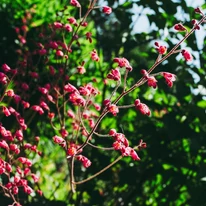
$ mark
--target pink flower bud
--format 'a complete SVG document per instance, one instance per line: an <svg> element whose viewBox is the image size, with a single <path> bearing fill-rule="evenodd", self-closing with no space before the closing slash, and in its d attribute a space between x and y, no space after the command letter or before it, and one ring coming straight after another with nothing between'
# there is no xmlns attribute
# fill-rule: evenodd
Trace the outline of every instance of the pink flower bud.
<svg viewBox="0 0 206 206"><path fill-rule="evenodd" d="M110 104L108 107L109 112L113 114L115 117L119 111L118 107L114 104Z"/></svg>
<svg viewBox="0 0 206 206"><path fill-rule="evenodd" d="M102 13L108 14L108 15L112 13L112 8L107 6L104 6L102 11L104 12Z"/></svg>
<svg viewBox="0 0 206 206"><path fill-rule="evenodd" d="M189 51L185 50L182 50L181 52L186 61L192 61L193 60L193 56L191 55Z"/></svg>
<svg viewBox="0 0 206 206"><path fill-rule="evenodd" d="M186 31L187 29L180 23L174 25L174 29L178 31Z"/></svg>
<svg viewBox="0 0 206 206"><path fill-rule="evenodd" d="M118 68L114 69L112 69L112 70L107 76L108 79L111 79L115 81L120 81L121 77L121 75Z"/></svg>
<svg viewBox="0 0 206 206"><path fill-rule="evenodd" d="M64 54L61 50L57 50L56 53L57 56L62 57L64 56Z"/></svg>
<svg viewBox="0 0 206 206"><path fill-rule="evenodd" d="M70 0L70 4L73 6L77 7L81 7L80 3L76 0Z"/></svg>
<svg viewBox="0 0 206 206"><path fill-rule="evenodd" d="M64 27L67 32L72 32L73 29L72 28L70 24L65 24L65 26Z"/></svg>
<svg viewBox="0 0 206 206"><path fill-rule="evenodd" d="M59 29L63 27L62 23L58 22L54 22L53 24L55 29Z"/></svg>
<svg viewBox="0 0 206 206"><path fill-rule="evenodd" d="M11 69L7 64L3 64L2 66L2 70L5 72L9 72Z"/></svg>

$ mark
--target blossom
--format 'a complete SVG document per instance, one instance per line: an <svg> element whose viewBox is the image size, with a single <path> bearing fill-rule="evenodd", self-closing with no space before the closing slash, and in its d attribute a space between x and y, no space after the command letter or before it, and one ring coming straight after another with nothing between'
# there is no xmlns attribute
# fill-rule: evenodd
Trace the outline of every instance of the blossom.
<svg viewBox="0 0 206 206"><path fill-rule="evenodd" d="M73 29L72 28L70 24L65 24L64 28L65 28L66 31L71 32L72 32Z"/></svg>
<svg viewBox="0 0 206 206"><path fill-rule="evenodd" d="M115 117L116 115L119 111L118 107L114 104L110 104L108 107L109 112L111 112Z"/></svg>
<svg viewBox="0 0 206 206"><path fill-rule="evenodd" d="M118 65L120 68L125 67L128 71L132 71L133 68L131 66L129 62L126 58L122 57L124 58L114 58L113 61L118 63Z"/></svg>
<svg viewBox="0 0 206 206"><path fill-rule="evenodd" d="M98 62L99 61L99 57L96 50L94 49L91 53L91 58L93 61L97 61Z"/></svg>
<svg viewBox="0 0 206 206"><path fill-rule="evenodd" d="M144 115L150 116L151 112L149 108L146 104L142 103L141 103L139 99L136 99L135 101L135 105L136 109L140 111L140 113L142 113Z"/></svg>
<svg viewBox="0 0 206 206"><path fill-rule="evenodd" d="M65 141L62 137L55 135L53 138L54 143L58 144L62 147L65 147L66 146L66 142Z"/></svg>
<svg viewBox="0 0 206 206"><path fill-rule="evenodd" d="M80 3L76 0L70 0L70 4L73 6L77 7L81 7Z"/></svg>
<svg viewBox="0 0 206 206"><path fill-rule="evenodd" d="M2 66L2 70L5 72L9 72L11 69L7 64L3 64Z"/></svg>
<svg viewBox="0 0 206 206"><path fill-rule="evenodd" d="M103 13L108 14L108 15L112 13L112 8L107 6L103 6L103 11L102 9Z"/></svg>
<svg viewBox="0 0 206 206"><path fill-rule="evenodd" d="M181 53L187 62L188 61L192 61L193 60L193 56L191 55L189 51L183 49L181 52Z"/></svg>
<svg viewBox="0 0 206 206"><path fill-rule="evenodd" d="M121 75L118 68L114 69L111 70L111 71L107 76L108 79L111 79L115 81L120 81L121 77Z"/></svg>
<svg viewBox="0 0 206 206"><path fill-rule="evenodd" d="M147 83L149 87L153 87L154 89L157 88L157 81L154 76L150 76L147 81Z"/></svg>
<svg viewBox="0 0 206 206"><path fill-rule="evenodd" d="M180 23L174 25L174 29L178 31L186 31L187 29Z"/></svg>
<svg viewBox="0 0 206 206"><path fill-rule="evenodd" d="M166 72L163 72L161 73L164 78L165 78L166 84L170 87L174 86L173 85L173 83L176 79L176 76L174 74Z"/></svg>
<svg viewBox="0 0 206 206"><path fill-rule="evenodd" d="M160 53L158 54L165 54L167 51L167 47L165 46L159 46L161 47L155 49Z"/></svg>

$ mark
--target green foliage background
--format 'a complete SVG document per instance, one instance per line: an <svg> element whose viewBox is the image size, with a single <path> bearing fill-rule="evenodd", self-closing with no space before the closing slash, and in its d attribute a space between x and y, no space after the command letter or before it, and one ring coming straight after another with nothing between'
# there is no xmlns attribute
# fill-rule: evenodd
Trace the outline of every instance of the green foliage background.
<svg viewBox="0 0 206 206"><path fill-rule="evenodd" d="M206 187L205 179L206 175L206 141L205 137L206 131L206 87L205 71L206 65L205 37L200 49L197 46L198 30L195 35L191 36L183 46L190 47L195 55L195 63L189 64L174 55L156 69L156 72L163 71L174 73L178 76L173 88L168 88L163 79L158 79L158 90L150 89L145 84L123 99L122 104L130 104L138 97L152 109L152 116L148 118L141 115L132 109L120 111L116 118L109 116L104 119L97 131L107 134L110 128L116 127L119 132L124 132L126 136L133 145L137 144L141 138L147 143L147 148L139 153L141 161L135 162L128 158L124 158L110 169L96 178L84 184L77 186L77 193L73 196L70 190L66 163L64 159L64 153L61 148L53 144L52 139L54 133L43 116L38 119L39 124L33 123L27 135L29 140L36 134L42 138L38 149L43 151L43 157L36 160L35 168L40 174L40 186L44 193L45 197L28 200L27 205L137 205L150 205L154 206L161 205L188 205L197 206L206 205L205 191ZM190 19L200 17L193 12L194 8L187 5L185 1L152 1L144 0L124 2L120 1L109 0L101 2L103 6L107 4L113 8L113 13L109 16L103 15L99 10L95 10L89 18L90 23L95 39L91 47L87 41L82 42L85 49L83 53L95 46L100 54L101 58L100 64L91 64L86 77L79 77L79 84L94 77L98 80L105 76L111 67L113 57L127 57L134 69L127 80L131 85L141 77L140 70L150 68L154 62L157 56L152 44L154 40L166 41L170 49L182 35L175 32L172 28L175 23L183 22L187 26L191 28ZM0 11L0 18L5 20L0 22L0 28L4 28L0 33L0 63L7 63L15 66L16 58L14 51L18 46L15 42L14 28L20 24L20 20L25 11L36 4L36 12L32 20L36 26L29 28L29 37L34 37L39 33L38 28L51 22L55 21L55 13L64 6L69 4L68 1L39 1L21 0L15 1L1 0ZM75 170L77 180L83 179L95 173L118 157L118 152L99 151L93 148L84 151L93 163L91 167L84 171L78 164ZM150 25L155 25L154 29L140 33L133 31L133 14L142 16L142 13L137 13L134 6L151 11L146 15ZM95 145L112 146L112 140L96 137L92 139ZM99 99L100 104L103 97L107 97L112 90L108 87ZM78 62L82 54L76 54L72 56L73 62ZM1 201L7 201L0 193ZM78 15L75 11L71 10L71 14ZM87 1L78 2L87 5ZM201 26L201 30L205 31L205 26ZM141 20L137 26L141 27ZM162 36L167 31L168 35ZM181 11L176 15L177 11Z"/></svg>

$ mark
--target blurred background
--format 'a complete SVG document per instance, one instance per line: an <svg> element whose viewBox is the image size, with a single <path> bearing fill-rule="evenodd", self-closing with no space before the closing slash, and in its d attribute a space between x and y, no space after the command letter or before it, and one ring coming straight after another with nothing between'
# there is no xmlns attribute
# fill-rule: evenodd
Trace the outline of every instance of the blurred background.
<svg viewBox="0 0 206 206"><path fill-rule="evenodd" d="M29 198L24 205L111 205L118 206L122 205L141 206L149 205L154 206L165 205L174 206L201 206L206 205L206 149L206 71L205 24L181 45L180 49L187 49L193 54L194 62L186 62L180 54L174 55L157 67L155 72L165 71L176 74L177 78L172 88L168 88L163 79L158 77L158 89L153 89L144 84L122 100L121 104L132 104L137 97L143 102L148 105L152 113L151 117L145 117L133 109L121 110L115 119L111 116L104 118L98 130L99 133L107 134L110 128L116 128L118 132L123 132L129 140L131 145L137 145L141 138L147 143L147 148L138 153L142 161L135 162L129 157L124 158L111 168L96 178L86 183L77 186L77 193L72 195L69 185L69 180L63 153L58 145L54 145L52 141L54 134L44 117L38 117L38 124L32 122L26 136L29 142L36 134L42 139L38 148L44 152L42 158L36 158L35 169L40 177L40 187L45 196L38 198ZM93 44L100 55L101 60L100 64L91 64L86 75L78 81L86 81L94 77L99 81L112 68L112 61L114 57L126 57L134 69L128 76L128 84L132 84L141 78L140 69L150 69L157 57L153 42L157 41L168 47L169 51L185 34L179 33L172 28L177 23L182 23L188 28L192 28L191 19L201 19L200 15L194 13L194 8L200 6L205 12L206 6L205 1L175 0L162 1L136 0L113 0L103 1L99 0L98 6L109 5L113 10L111 15L102 14L101 9L94 10L88 19L93 38ZM22 47L14 28L22 26L26 11L30 11L33 17L28 21L27 41L26 48L32 51L32 42L48 24L56 21L56 12L69 5L67 0L53 0L49 1L43 0L0 0L0 64L6 63L14 68L19 59L15 52ZM99 151L93 148L89 148L84 151L86 155L92 162L92 166L86 170L78 164L75 170L76 180L81 180L95 173L117 158L120 153L116 152ZM109 147L113 144L113 140L96 137L92 141L95 145ZM99 103L112 91L110 85L99 99ZM89 1L79 1L82 5L83 14ZM85 49L92 48L87 40L82 43ZM82 54L75 54L71 58L75 63ZM72 7L70 14L78 17L78 12ZM8 201L0 193L0 201ZM29 101L35 102L37 95Z"/></svg>

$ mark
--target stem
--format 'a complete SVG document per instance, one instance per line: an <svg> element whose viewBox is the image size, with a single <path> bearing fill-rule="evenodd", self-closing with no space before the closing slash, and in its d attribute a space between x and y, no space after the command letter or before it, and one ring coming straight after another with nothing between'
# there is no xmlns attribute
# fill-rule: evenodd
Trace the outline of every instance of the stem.
<svg viewBox="0 0 206 206"><path fill-rule="evenodd" d="M114 150L114 148L112 147L107 148L105 147L100 147L92 144L88 142L87 144L94 148L104 150Z"/></svg>
<svg viewBox="0 0 206 206"><path fill-rule="evenodd" d="M123 156L119 156L115 161L111 163L107 166L95 174L86 179L82 180L83 181L73 182L73 184L77 184L75 185L80 184L81 184L86 182L94 178L102 173L111 167L116 163L123 158Z"/></svg>
<svg viewBox="0 0 206 206"><path fill-rule="evenodd" d="M70 182L72 193L75 193L74 180L74 156L71 157L71 161L70 176Z"/></svg>

